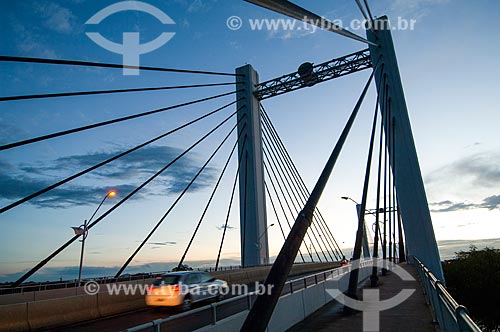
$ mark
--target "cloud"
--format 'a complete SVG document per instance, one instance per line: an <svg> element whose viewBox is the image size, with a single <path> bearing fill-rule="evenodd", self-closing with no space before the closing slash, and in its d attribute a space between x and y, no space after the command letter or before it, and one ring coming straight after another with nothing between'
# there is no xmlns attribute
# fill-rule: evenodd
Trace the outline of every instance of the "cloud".
<svg viewBox="0 0 500 332"><path fill-rule="evenodd" d="M11 125L9 122L0 117L0 128L3 128L0 132L0 144L7 144L21 139L24 137L29 135L29 133L25 130L23 128ZM0 168L1 169L4 167Z"/></svg>
<svg viewBox="0 0 500 332"><path fill-rule="evenodd" d="M183 150L167 146L149 146L141 149L92 172L77 184L71 182L48 192L34 199L30 203L38 207L62 208L71 206L97 204L103 198L96 194L105 192L110 188L116 189L120 196L124 196L179 155ZM17 200L44 188L61 179L92 166L117 154L122 151L108 151L62 157L54 160L29 164L13 165L5 161L0 161L3 166L0 170L0 199ZM177 194L183 191L200 168L202 163L187 155L176 162L139 193L151 195ZM213 181L215 169L207 167L189 189L190 192L200 190L210 185ZM137 194L135 199L145 198L145 195Z"/></svg>
<svg viewBox="0 0 500 332"><path fill-rule="evenodd" d="M436 205L440 206L445 205L449 205L453 204L453 202L449 200L447 200L439 202L431 203L431 205Z"/></svg>
<svg viewBox="0 0 500 332"><path fill-rule="evenodd" d="M43 19L43 25L47 28L60 33L68 34L72 33L76 31L76 17L71 10L60 5L52 2L40 2L42 1L34 3L34 9L37 14Z"/></svg>
<svg viewBox="0 0 500 332"><path fill-rule="evenodd" d="M219 230L224 230L225 227L226 229L227 230L232 230L237 228L229 225L225 226L225 224L221 224L223 225L217 226L215 227Z"/></svg>
<svg viewBox="0 0 500 332"><path fill-rule="evenodd" d="M152 242L148 244L155 245L163 246L170 245L174 245L177 243L173 241L165 241L163 242Z"/></svg>
<svg viewBox="0 0 500 332"><path fill-rule="evenodd" d="M156 246L151 248L152 249L159 248L161 246L175 245L178 242L170 241L166 241L162 242L149 242L146 244ZM143 242L141 241L135 241L138 242Z"/></svg>
<svg viewBox="0 0 500 332"><path fill-rule="evenodd" d="M97 197L96 193L106 192L107 188L103 188L98 186L91 186L74 185L70 186L56 188L28 202L37 207L64 208L72 206L90 205L99 203L102 197ZM16 175L10 172L8 173L0 172L0 187L2 190L0 193L0 198L13 201L23 198L52 184L53 183L43 179L37 179L24 175ZM112 187L121 193L128 193L136 187L132 185L117 185ZM139 194L135 199L144 197Z"/></svg>
<svg viewBox="0 0 500 332"><path fill-rule="evenodd" d="M497 208L500 207L500 195L495 195L487 197L483 200L483 203L481 204L483 208L488 208L486 209L492 210Z"/></svg>
<svg viewBox="0 0 500 332"><path fill-rule="evenodd" d="M468 210L476 208L476 205L471 203L459 202L455 203L449 202L451 203L447 205L449 206L438 208L440 209L431 209L432 212L448 212L459 211ZM444 204L441 204L442 207Z"/></svg>
<svg viewBox="0 0 500 332"><path fill-rule="evenodd" d="M56 52L47 45L46 38L38 33L28 29L22 24L15 19L12 19L12 23L11 25L16 38L15 40L16 48L20 51L25 55L30 55L48 58L57 58Z"/></svg>
<svg viewBox="0 0 500 332"><path fill-rule="evenodd" d="M414 0L410 1L406 0L394 0L391 5L390 10L394 15L401 16L411 17L418 20L422 19L427 16L434 11L433 7L438 6L445 5L451 2L451 0Z"/></svg>
<svg viewBox="0 0 500 332"><path fill-rule="evenodd" d="M442 185L447 187L452 183L471 186L475 189L480 187L485 188L497 188L500 184L500 152L496 151L494 152L482 152L467 156L452 162L437 170L430 173L426 178L426 184L431 185Z"/></svg>
<svg viewBox="0 0 500 332"><path fill-rule="evenodd" d="M489 210L500 209L500 195L495 195L484 198L481 203L456 202L448 201L450 200L433 203L429 204L433 206L437 206L440 208L435 209L431 209L432 212L447 212L462 211L467 210L484 208Z"/></svg>
<svg viewBox="0 0 500 332"><path fill-rule="evenodd" d="M212 7L217 1L218 0L192 0L187 9L188 13L202 12L206 12L210 10Z"/></svg>
<svg viewBox="0 0 500 332"><path fill-rule="evenodd" d="M269 29L267 35L267 39L279 39L284 40L297 39L311 35L318 30L312 30L316 28L308 27L308 29L294 29L284 29L280 27L276 29ZM297 21L296 25L302 24L303 23Z"/></svg>

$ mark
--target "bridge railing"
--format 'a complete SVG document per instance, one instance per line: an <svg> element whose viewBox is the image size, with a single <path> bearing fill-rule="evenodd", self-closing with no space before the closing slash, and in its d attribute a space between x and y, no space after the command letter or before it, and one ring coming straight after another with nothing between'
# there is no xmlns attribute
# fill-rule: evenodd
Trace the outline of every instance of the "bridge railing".
<svg viewBox="0 0 500 332"><path fill-rule="evenodd" d="M446 332L450 331L463 332L480 332L482 331L470 317L467 309L463 306L458 304L445 287L423 263L418 258L414 257L415 261L415 265L419 274L427 299L434 311L435 318L438 322L440 327L440 331Z"/></svg>
<svg viewBox="0 0 500 332"><path fill-rule="evenodd" d="M27 283L22 285L18 287L10 287L6 286L0 287L0 295L13 294L20 294L24 293L58 289L73 288L78 287L78 280L69 280L71 281L55 282L47 282ZM133 275L129 275L118 277L120 278L108 277L86 278L81 281L82 285L89 281L94 281L100 284L105 284L110 283L131 281L140 280L145 280L168 272L152 272L150 273L144 273Z"/></svg>
<svg viewBox="0 0 500 332"><path fill-rule="evenodd" d="M58 289L73 288L78 287L78 280L68 280L64 281L27 283L17 287L9 287L10 284L0 285L0 295L15 294L21 294L25 293ZM94 281L100 284L104 284L120 282L137 281L149 279L169 272L171 271L160 271L156 272L141 273L130 275L125 275L118 278L110 276L83 279L81 283L82 285L89 281ZM222 271L240 269L242 266L225 266L219 267L217 271ZM212 272L216 270L210 266L205 268L202 267L193 269L197 271Z"/></svg>

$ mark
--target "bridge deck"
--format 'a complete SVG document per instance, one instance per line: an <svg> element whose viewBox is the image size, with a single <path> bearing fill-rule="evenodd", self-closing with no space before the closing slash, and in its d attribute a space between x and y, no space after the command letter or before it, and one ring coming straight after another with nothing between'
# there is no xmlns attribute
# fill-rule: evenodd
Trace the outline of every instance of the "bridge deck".
<svg viewBox="0 0 500 332"><path fill-rule="evenodd" d="M404 263L399 265L410 273L415 280L411 281L402 281L395 273L389 273L385 276L379 276L380 300L392 298L404 288L417 290L408 299L401 304L393 308L380 313L380 331L394 331L421 332L437 332L436 326L432 322L431 309L426 303L418 278L415 266ZM328 304L304 320L287 331L290 332L308 332L313 331L318 332L341 331L346 332L363 331L362 322L363 317L361 312L350 316L344 316L342 313L342 307L337 301L333 301Z"/></svg>

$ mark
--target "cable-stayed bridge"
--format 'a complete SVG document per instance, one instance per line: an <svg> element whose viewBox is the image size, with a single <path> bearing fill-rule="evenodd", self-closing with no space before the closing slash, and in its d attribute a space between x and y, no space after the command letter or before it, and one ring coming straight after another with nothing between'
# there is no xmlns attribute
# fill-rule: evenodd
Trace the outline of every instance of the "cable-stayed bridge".
<svg viewBox="0 0 500 332"><path fill-rule="evenodd" d="M109 282L132 282L132 278L123 276L130 265L179 205L200 182L216 157L223 158L223 166L214 181L203 208L178 263L178 270L183 268L193 247L206 240L200 230L225 178L229 180L230 186L220 239L213 241L217 251L213 267L214 275L231 279L233 283L263 281L269 292L242 295L164 319L148 316L130 320L130 331L160 330L168 326L177 330L269 331L286 330L329 302L324 292L334 285L350 299L359 301L359 286L368 279L372 287L389 287L382 280L397 276L419 275L433 312L427 312L428 324L417 330L425 330L434 321L442 331L478 331L464 308L458 305L445 290L442 269L408 115L388 17L374 18L367 2L356 2L369 25L366 37L361 37L331 23L320 27L363 43L362 50L315 65L306 62L295 72L262 82L252 65L241 66L233 72L221 72L141 66L124 66L130 69L223 78L212 83L91 91L77 91L0 97L2 103L35 100L155 91L225 87L228 91L194 100L4 144L0 148L0 153L49 140L60 139L79 133L90 133L93 129L113 125L210 102L220 102L219 106L195 118L188 118L179 126L101 161L0 207L1 214L42 198L48 193L139 151L196 124L215 118L217 123L195 137L192 144L167 161L144 181L121 196L107 209L100 210L110 193L106 194L92 216L67 240L55 244L54 249L3 291L5 297L42 290L26 290L27 281L70 246L82 240L82 261L85 240L89 232L176 166L195 149L202 146L210 152L207 159L184 182L176 197L139 243L134 243L128 256ZM369 76L329 157L313 186L308 187L271 118L271 110L266 110L264 100L360 72L369 71ZM371 85L377 90L361 201L357 206L358 216L353 257L343 252L318 204L328 182L336 180L331 175ZM68 287L75 291L70 296L52 297L45 302L32 299L4 304L4 330L58 328L51 321L52 309L58 307L60 325L107 317L98 296L82 294L80 280ZM239 212L241 268L228 270L220 267L231 214L236 208ZM299 20L319 22L316 14L285 0L250 0L255 4ZM82 61L0 56L3 63L33 63L41 65L93 67L123 69L122 65ZM268 230L273 224L267 220L275 220L284 241L277 258L270 262ZM97 301L88 308L98 307L98 312L88 316L69 305L66 301ZM370 181L376 181L376 206L373 211L366 208ZM373 239L369 239L365 219L368 213L375 216ZM282 313L294 310L297 296L301 299L301 320ZM350 315L359 310L344 300L344 314ZM412 324L401 315L396 324ZM117 321L108 321L106 329L112 331ZM203 145L216 136L218 140L214 146ZM376 168L377 179L370 179L371 168ZM347 258L352 258L350 265L339 267ZM140 317L137 313L131 312L122 317ZM142 275L139 280L149 279L150 275ZM38 315L46 316L41 324Z"/></svg>

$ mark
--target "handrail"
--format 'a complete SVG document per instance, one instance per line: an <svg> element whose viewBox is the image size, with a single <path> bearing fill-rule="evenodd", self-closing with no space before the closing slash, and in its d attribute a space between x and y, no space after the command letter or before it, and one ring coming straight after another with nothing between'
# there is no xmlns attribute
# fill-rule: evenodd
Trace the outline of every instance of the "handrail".
<svg viewBox="0 0 500 332"><path fill-rule="evenodd" d="M463 306L458 304L440 280L438 280L432 272L416 257L414 257L416 269L419 275L427 298L434 311L435 318L439 324L441 331L474 332L480 332L482 331L472 319L469 315L468 310Z"/></svg>
<svg viewBox="0 0 500 332"><path fill-rule="evenodd" d="M69 288L73 288L78 287L78 282L76 279L62 282L49 282L27 283L17 287L0 287L0 296L9 294L31 292L41 291L57 289ZM99 284L103 284L117 282L132 281L149 279L154 277L169 272L167 271L161 271L157 272L143 273L133 275L129 275L117 278L112 277L108 276L104 277L89 278L85 278L84 281L93 281Z"/></svg>

